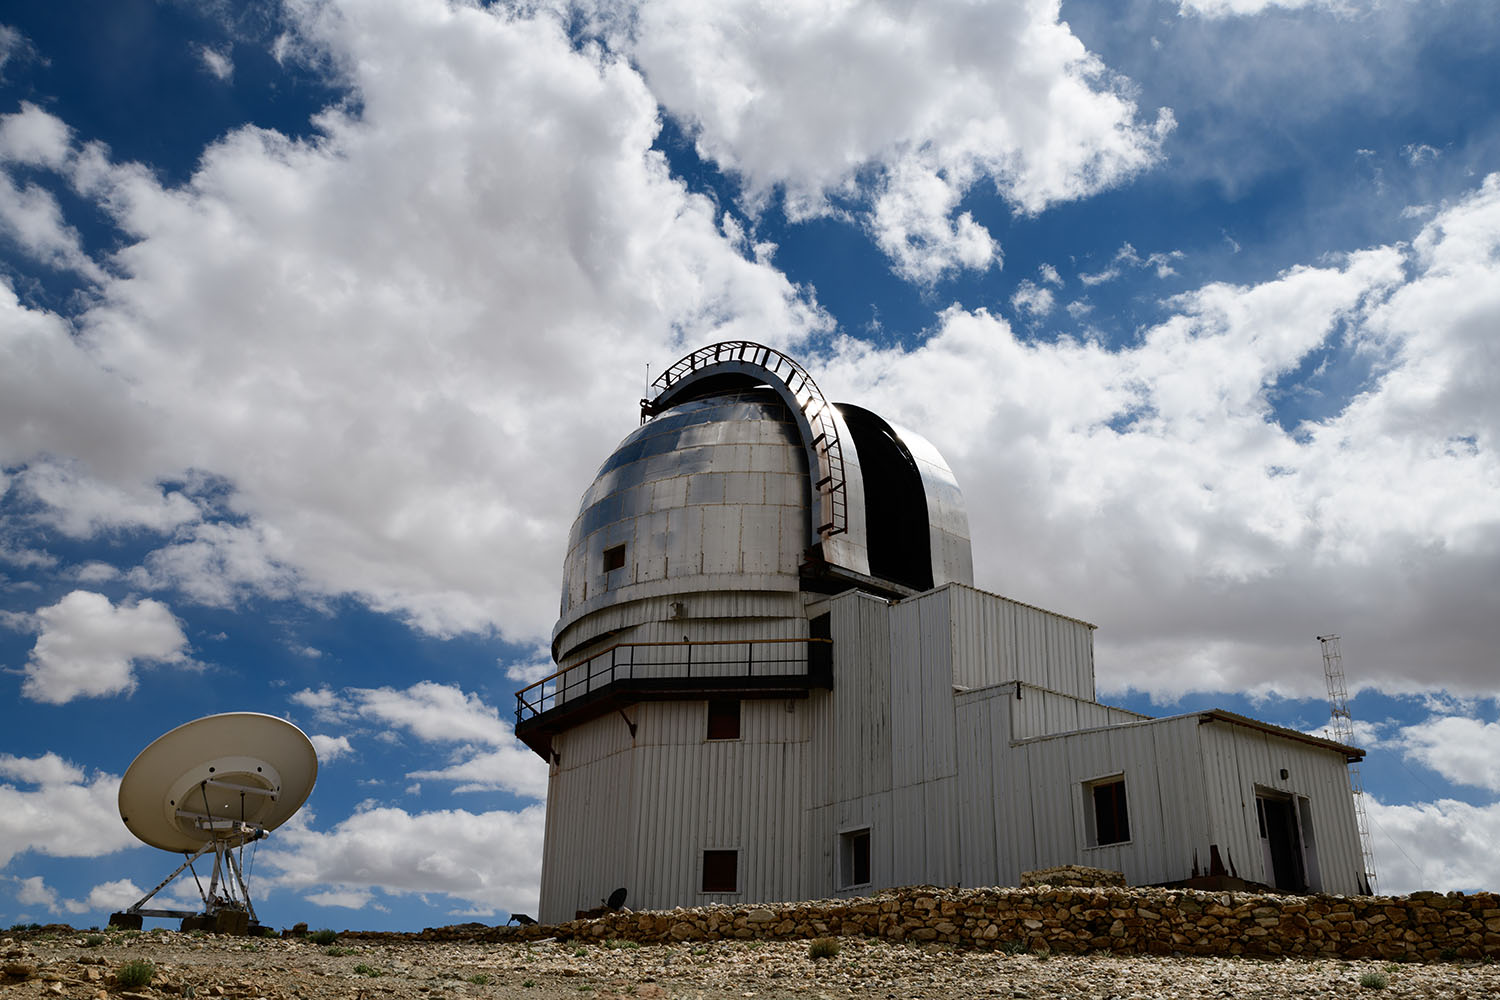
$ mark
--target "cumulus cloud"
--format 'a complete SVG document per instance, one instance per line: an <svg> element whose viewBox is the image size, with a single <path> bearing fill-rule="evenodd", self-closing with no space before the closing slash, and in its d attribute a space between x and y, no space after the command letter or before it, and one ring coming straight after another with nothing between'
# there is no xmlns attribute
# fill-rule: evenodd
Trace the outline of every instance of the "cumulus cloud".
<svg viewBox="0 0 1500 1000"><path fill-rule="evenodd" d="M1371 823L1373 848L1377 869L1377 890L1383 894L1401 894L1419 890L1446 891L1493 890L1500 880L1500 803L1477 805L1449 799L1406 805L1387 805L1367 794L1367 812Z"/></svg>
<svg viewBox="0 0 1500 1000"><path fill-rule="evenodd" d="M860 401L931 438L948 457L969 499L979 585L1098 622L1099 681L1107 691L1132 687L1169 696L1187 689L1320 694L1323 674L1314 635L1341 631L1351 686L1406 690L1447 685L1466 691L1493 690L1493 649L1500 639L1491 598L1500 582L1500 394L1494 391L1490 333L1500 322L1500 178L1498 174L1436 216L1409 246L1376 247L1250 286L1211 284L1170 300L1171 315L1122 349L1068 340L1040 344L1021 341L1005 321L984 311L948 310L928 342L910 350L841 341L832 357L813 365L826 392ZM1283 429L1270 402L1280 380L1317 352L1330 350L1373 366L1370 383L1334 415Z"/></svg>
<svg viewBox="0 0 1500 1000"><path fill-rule="evenodd" d="M320 764L326 764L353 753L353 748L347 736L333 736L325 734L311 734L309 738L313 745Z"/></svg>
<svg viewBox="0 0 1500 1000"><path fill-rule="evenodd" d="M1500 723L1488 722L1465 716L1445 716L1431 718L1419 724L1402 728L1399 739L1406 755L1437 772L1450 782L1483 788L1500 794Z"/></svg>
<svg viewBox="0 0 1500 1000"><path fill-rule="evenodd" d="M598 4L624 22L610 34L612 45L630 54L667 110L689 125L700 155L741 179L751 206L782 190L789 215L803 217L829 211L834 200L849 198L859 177L876 175L874 200L864 207L867 224L900 275L928 283L956 269L984 269L999 258L991 235L959 206L965 194L980 183L992 186L1021 212L1032 212L1112 186L1154 162L1173 121L1167 109L1143 122L1125 89L1060 20L1057 0L978 5L944 2L899 6L870 2L768 4L754 0L708 4L667 0L618 9Z"/></svg>
<svg viewBox="0 0 1500 1000"><path fill-rule="evenodd" d="M137 843L119 819L117 804L119 776L103 773L88 775L75 765L50 752L36 759L0 754L0 860L1 869L20 853L31 851L54 857L98 857Z"/></svg>
<svg viewBox="0 0 1500 1000"><path fill-rule="evenodd" d="M517 812L497 811L478 813L456 810L412 814L397 808L367 808L322 833L303 825L283 827L278 833L275 846L262 849L259 862L272 872L268 880L275 887L314 892L308 899L326 905L361 907L374 899L374 890L395 895L411 893L441 894L483 906L534 913L538 899L544 807L538 804Z"/></svg>
<svg viewBox="0 0 1500 1000"><path fill-rule="evenodd" d="M142 166L112 161L106 148L70 139L56 176L113 221L124 239L85 310L70 321L17 304L12 288L1 288L0 416L17 411L0 453L40 516L75 536L133 524L174 535L130 578L143 587L180 587L195 600L224 605L253 593L356 593L371 606L438 635L499 626L510 638L545 638L570 513L597 460L622 434L616 415L630 412L640 387L617 375L707 339L752 335L786 345L827 326L827 318L777 271L722 230L718 208L671 176L654 144L658 102L626 59L574 46L559 19L426 0L410 4L292 5L283 59L312 61L355 99L323 111L307 140L244 126L207 148L189 182L169 188ZM175 486L195 469L212 471L228 492L211 518L198 497ZM26 112L31 132L44 133L42 112ZM42 456L74 456L58 466Z"/></svg>
<svg viewBox="0 0 1500 1000"><path fill-rule="evenodd" d="M114 912L132 904L145 895L143 891L127 878L94 885L83 899L64 898L40 876L18 878L17 902L26 905L41 905L51 913L75 916L92 912ZM196 910L203 902L198 898L174 900L168 895L153 896L153 904Z"/></svg>
<svg viewBox="0 0 1500 1000"><path fill-rule="evenodd" d="M178 621L164 604L148 599L114 605L104 595L76 589L53 605L39 609L33 615L40 631L26 665L22 693L31 700L61 705L79 697L101 697L134 691L136 684L136 663L188 665L187 639Z"/></svg>
<svg viewBox="0 0 1500 1000"><path fill-rule="evenodd" d="M372 723L387 731L400 729L427 743L456 745L453 764L443 769L413 771L408 777L458 782L458 791L502 790L537 799L546 797L547 766L514 738L512 727L493 706L455 686L423 681L403 690L388 688L350 688L335 692L328 689L299 691L292 700L331 721Z"/></svg>
<svg viewBox="0 0 1500 1000"><path fill-rule="evenodd" d="M1054 295L1051 290L1028 280L1022 281L1011 297L1011 304L1018 314L1025 316L1042 317L1051 312L1054 305Z"/></svg>

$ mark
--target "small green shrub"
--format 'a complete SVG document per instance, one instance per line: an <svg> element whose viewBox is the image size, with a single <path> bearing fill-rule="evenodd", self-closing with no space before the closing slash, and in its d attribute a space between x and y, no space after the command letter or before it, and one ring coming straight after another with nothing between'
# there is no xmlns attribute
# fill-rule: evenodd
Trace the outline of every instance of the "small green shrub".
<svg viewBox="0 0 1500 1000"><path fill-rule="evenodd" d="M525 979L521 984L523 988L531 988L535 986L535 982L530 979Z"/></svg>
<svg viewBox="0 0 1500 1000"><path fill-rule="evenodd" d="M147 985L153 977L155 972L155 967L153 963L146 960L136 959L125 963L117 970L116 979L119 986L124 989L136 989Z"/></svg>
<svg viewBox="0 0 1500 1000"><path fill-rule="evenodd" d="M355 948L333 945L323 949L324 954L331 957L344 957L355 953Z"/></svg>
<svg viewBox="0 0 1500 1000"><path fill-rule="evenodd" d="M84 947L99 947L106 943L107 939L104 934L93 934L86 936L83 940Z"/></svg>
<svg viewBox="0 0 1500 1000"><path fill-rule="evenodd" d="M811 960L817 960L836 957L842 949L837 939L829 937L822 937L811 941L808 948L808 955Z"/></svg>
<svg viewBox="0 0 1500 1000"><path fill-rule="evenodd" d="M337 932L331 929L324 928L312 932L308 935L308 939L313 943L321 946L333 944L337 939Z"/></svg>
<svg viewBox="0 0 1500 1000"><path fill-rule="evenodd" d="M355 964L353 971L358 974L373 978L379 977L384 974L381 970L364 963Z"/></svg>
<svg viewBox="0 0 1500 1000"><path fill-rule="evenodd" d="M573 957L584 957L588 954L586 948L582 947L578 947L573 953Z"/></svg>
<svg viewBox="0 0 1500 1000"><path fill-rule="evenodd" d="M1376 990L1384 989L1389 983L1389 978L1384 972L1371 971L1363 974L1360 978L1359 983L1361 987Z"/></svg>
<svg viewBox="0 0 1500 1000"><path fill-rule="evenodd" d="M475 985L483 986L489 984L491 978L490 974L480 973L469 977L468 981Z"/></svg>

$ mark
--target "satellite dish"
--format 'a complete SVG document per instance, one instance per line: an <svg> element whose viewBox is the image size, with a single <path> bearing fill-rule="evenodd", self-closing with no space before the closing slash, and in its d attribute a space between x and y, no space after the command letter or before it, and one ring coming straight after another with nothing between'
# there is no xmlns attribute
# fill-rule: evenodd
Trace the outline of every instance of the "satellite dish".
<svg viewBox="0 0 1500 1000"><path fill-rule="evenodd" d="M155 740L137 756L122 778L118 799L121 817L134 836L151 846L174 852L190 852L214 840L244 841L252 831L271 831L291 817L309 796L317 775L317 756L311 741L298 727L282 719L265 714L242 712L209 716L181 725Z"/></svg>
<svg viewBox="0 0 1500 1000"><path fill-rule="evenodd" d="M147 746L130 765L121 782L118 799L121 818L133 835L148 845L187 856L187 862L132 907L111 916L111 924L139 928L141 916L183 916L186 931L190 920L205 928L243 932L254 916L240 862L233 853L285 823L304 804L317 778L317 754L310 740L298 727L282 719L261 713L237 712L203 717L171 730ZM214 853L214 867L210 887L204 892L205 914L143 909L143 905L202 854Z"/></svg>

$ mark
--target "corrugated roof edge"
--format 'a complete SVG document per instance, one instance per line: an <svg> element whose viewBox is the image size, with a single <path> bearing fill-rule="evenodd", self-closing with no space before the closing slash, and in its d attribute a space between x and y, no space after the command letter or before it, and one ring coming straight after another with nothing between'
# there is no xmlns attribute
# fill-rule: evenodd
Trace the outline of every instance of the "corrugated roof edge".
<svg viewBox="0 0 1500 1000"><path fill-rule="evenodd" d="M1366 753L1365 749L1347 745L1292 729L1271 724L1222 709L1211 709L1196 713L1200 718L1200 722L1219 721L1262 731L1284 738L1295 740L1331 750L1343 753L1349 762L1362 760Z"/></svg>
<svg viewBox="0 0 1500 1000"><path fill-rule="evenodd" d="M1144 717L1138 721L1105 726L1099 726L1029 737L1010 741L1012 746L1131 727L1161 725L1195 717L1200 723L1219 722L1258 730L1273 736L1305 743L1343 754L1348 762L1362 760L1366 753L1364 749L1350 746L1295 730L1267 723L1221 709L1209 709L1156 718ZM958 697L990 689L984 688L954 694ZM1015 682L1005 682L991 687L1004 686Z"/></svg>
<svg viewBox="0 0 1500 1000"><path fill-rule="evenodd" d="M1026 602L1011 598L999 593L976 586L956 581L951 581L937 586L903 600L909 600L951 588L960 588L975 591L1004 601L1008 603L1077 623L1097 631L1099 626L1089 621Z"/></svg>

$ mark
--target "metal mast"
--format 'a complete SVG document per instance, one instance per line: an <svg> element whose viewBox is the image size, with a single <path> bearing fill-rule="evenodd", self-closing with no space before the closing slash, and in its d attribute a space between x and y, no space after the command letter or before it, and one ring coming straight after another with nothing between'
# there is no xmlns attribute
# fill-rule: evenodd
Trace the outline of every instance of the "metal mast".
<svg viewBox="0 0 1500 1000"><path fill-rule="evenodd" d="M1340 743L1353 746L1354 735L1347 695L1338 635L1318 636L1321 645L1330 704L1333 738ZM1363 859L1363 866L1368 889L1373 895L1376 876L1368 822L1358 761L1350 760L1347 768Z"/></svg>

